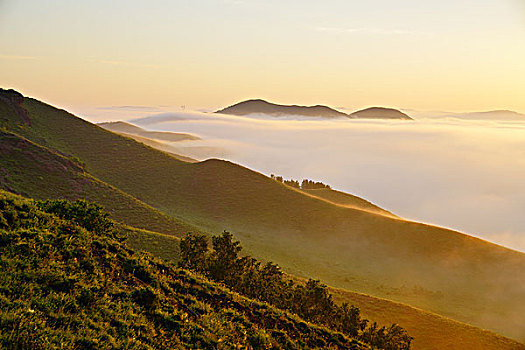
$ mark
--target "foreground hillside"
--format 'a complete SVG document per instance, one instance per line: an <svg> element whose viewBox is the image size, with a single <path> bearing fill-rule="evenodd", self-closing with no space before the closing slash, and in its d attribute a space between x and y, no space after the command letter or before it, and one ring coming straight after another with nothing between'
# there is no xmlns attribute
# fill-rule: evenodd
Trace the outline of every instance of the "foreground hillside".
<svg viewBox="0 0 525 350"><path fill-rule="evenodd" d="M15 114L7 114L5 125L11 130L37 143L82 160L89 174L180 221L206 232L217 232L228 229L238 237L251 255L278 263L288 272L306 277L319 278L332 285L403 302L519 339L525 335L522 316L525 312L522 301L525 295L525 259L523 254L449 230L407 221L340 205L305 194L240 166L228 162L213 160L192 164L182 162L168 155L114 134L40 102L26 98L23 103L28 112L30 124Z"/></svg>
<svg viewBox="0 0 525 350"><path fill-rule="evenodd" d="M405 329L413 337L411 348L415 350L439 350L443 349L456 350L468 350L481 349L516 350L525 349L525 344L520 343L492 332L459 322L407 305L367 295L329 287L328 291L332 294L334 301L338 304L346 303L358 307L363 317L372 320L382 326L387 327L395 323ZM168 261L180 261L180 252L179 248L180 239L176 237L163 235L156 233L143 231L129 233L128 243L137 250L147 251ZM290 276L296 283L305 284L305 280Z"/></svg>
<svg viewBox="0 0 525 350"><path fill-rule="evenodd" d="M102 348L125 349L179 349L200 348L213 349L249 348L258 349L270 348L368 349L365 345L338 333L305 322L299 318L262 303L244 298L198 276L146 255L136 253L121 242L122 238L111 222L96 206L81 202L72 205L63 201L36 203L0 191L0 200L0 337L1 347L7 349L97 349Z"/></svg>

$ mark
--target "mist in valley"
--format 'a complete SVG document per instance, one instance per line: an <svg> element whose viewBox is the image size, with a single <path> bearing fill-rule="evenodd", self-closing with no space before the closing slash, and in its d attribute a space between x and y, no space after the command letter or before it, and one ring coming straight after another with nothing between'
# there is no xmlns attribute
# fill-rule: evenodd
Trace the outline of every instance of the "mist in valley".
<svg viewBox="0 0 525 350"><path fill-rule="evenodd" d="M333 188L360 196L402 217L454 229L521 251L525 251L525 218L522 214L525 206L525 122L513 121L467 120L452 118L430 118L411 121L363 120L336 119L330 120L292 116L279 118L262 115L243 117L210 113L181 111L176 113L140 114L129 121L148 130L183 132L200 136L202 140L167 144L175 152L195 159L220 158L235 162L267 175L274 174L299 180L306 178L330 184Z"/></svg>

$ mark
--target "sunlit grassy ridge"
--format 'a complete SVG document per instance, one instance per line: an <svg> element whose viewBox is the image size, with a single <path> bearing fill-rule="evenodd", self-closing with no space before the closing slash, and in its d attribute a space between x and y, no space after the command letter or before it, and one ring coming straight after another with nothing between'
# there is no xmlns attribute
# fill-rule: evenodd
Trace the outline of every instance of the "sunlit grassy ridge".
<svg viewBox="0 0 525 350"><path fill-rule="evenodd" d="M34 141L81 159L91 175L176 218L204 231L217 232L228 229L238 237L250 254L262 259L275 261L289 272L305 277L319 278L332 285L401 301L518 338L524 335L522 320L525 307L521 302L525 294L525 255L456 232L332 204L324 200L307 195L240 166L227 162L215 160L189 164L133 141L110 133L65 112L31 99L26 99L24 104L31 116L32 126L19 127L11 123L10 128Z"/></svg>
<svg viewBox="0 0 525 350"><path fill-rule="evenodd" d="M359 209L383 215L391 216L395 217L395 215L388 211L379 207L376 205L366 200L356 196L329 188L321 188L317 189L302 189L302 191L311 195L328 201L332 203L356 209Z"/></svg>
<svg viewBox="0 0 525 350"><path fill-rule="evenodd" d="M337 332L307 323L296 316L284 312L265 304L244 298L199 276L147 255L136 253L123 244L119 232L100 210L93 205L82 203L71 204L66 202L38 203L0 191L0 346L5 349L219 349L246 348L259 349L272 348L367 349L368 347Z"/></svg>

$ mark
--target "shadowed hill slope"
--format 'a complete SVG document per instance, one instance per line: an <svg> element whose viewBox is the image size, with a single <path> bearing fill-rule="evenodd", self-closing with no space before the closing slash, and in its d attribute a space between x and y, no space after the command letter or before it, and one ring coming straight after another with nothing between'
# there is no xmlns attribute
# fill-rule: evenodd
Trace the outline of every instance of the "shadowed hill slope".
<svg viewBox="0 0 525 350"><path fill-rule="evenodd" d="M168 155L106 131L69 114L32 99L25 99L24 106L28 110L32 126L11 126L33 141L82 159L91 174L142 201L176 218L207 231L219 232L226 228L238 236L251 255L276 262L289 272L308 277L319 278L332 285L397 300L493 330L520 339L524 333L522 321L525 306L521 302L525 294L525 255L457 232L340 206L307 195L240 166L224 161L213 160L192 164L182 162Z"/></svg>
<svg viewBox="0 0 525 350"><path fill-rule="evenodd" d="M64 199L73 200L81 198L101 203L114 219L139 228L180 235L186 232L197 230L195 228L163 213L123 192L93 177L83 170L83 165L58 154L44 147L37 145L18 135L0 131L0 188L5 189L11 192L39 199Z"/></svg>

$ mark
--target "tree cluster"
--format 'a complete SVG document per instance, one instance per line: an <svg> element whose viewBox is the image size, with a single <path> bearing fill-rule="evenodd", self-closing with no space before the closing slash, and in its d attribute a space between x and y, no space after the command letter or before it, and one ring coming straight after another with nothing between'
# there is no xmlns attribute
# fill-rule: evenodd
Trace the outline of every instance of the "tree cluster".
<svg viewBox="0 0 525 350"><path fill-rule="evenodd" d="M120 225L111 221L98 205L82 201L72 203L61 200L38 202L16 197L0 190L0 349L42 350L47 349L268 349L334 349L364 350L369 348L364 344L327 328L305 323L302 319L264 303L240 297L228 289L185 269L177 269L173 264L130 249L122 238ZM213 272L222 273L217 268L228 261L239 249L220 238L216 243L218 248ZM185 250L198 252L200 248L199 240L193 240ZM199 253L185 257L199 265ZM231 275L221 274L221 278L230 279Z"/></svg>
<svg viewBox="0 0 525 350"><path fill-rule="evenodd" d="M310 279L303 285L286 279L278 265L268 262L264 264L249 256L239 256L242 249L239 241L235 241L231 233L225 231L220 235L212 237L212 249L208 250L208 242L205 236L196 234L188 234L180 241L181 259L179 263L181 267L203 273L211 279L223 283L233 290L245 296L269 303L279 308L296 314L308 321L322 325L358 339L380 349L391 350L399 350L410 349L411 338L403 328L396 324L386 327L381 327L361 317L359 308L348 304L337 305L334 301L326 286L319 281Z"/></svg>
<svg viewBox="0 0 525 350"><path fill-rule="evenodd" d="M275 180L291 187L297 188L300 189L321 189L326 188L330 189L331 187L329 185L325 184L322 182L318 182L311 180L307 179L303 179L302 182L292 179L285 179L281 176L277 176L271 173L270 177Z"/></svg>

